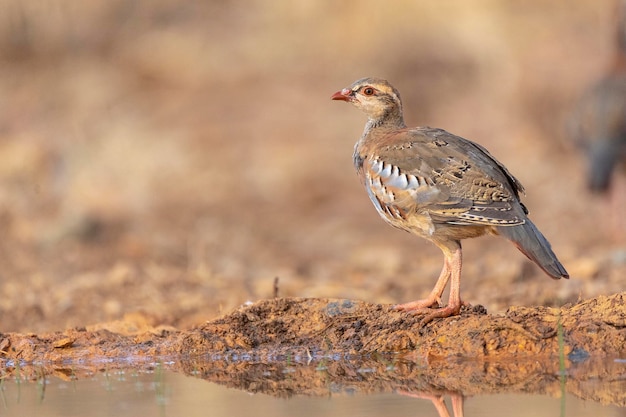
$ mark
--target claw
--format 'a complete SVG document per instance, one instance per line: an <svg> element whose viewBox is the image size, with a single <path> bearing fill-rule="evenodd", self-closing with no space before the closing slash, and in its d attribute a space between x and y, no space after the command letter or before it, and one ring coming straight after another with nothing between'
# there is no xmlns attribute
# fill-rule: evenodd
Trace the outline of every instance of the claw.
<svg viewBox="0 0 626 417"><path fill-rule="evenodd" d="M427 300L418 300L411 302L394 306L396 310L408 312L413 315L424 315L424 318L420 322L420 326L424 326L436 318L444 318L456 315L458 315L462 306L467 304L461 300L458 305L456 304L450 304L444 307L438 308L429 308L438 303Z"/></svg>
<svg viewBox="0 0 626 417"><path fill-rule="evenodd" d="M459 314L461 307L461 303L457 306L451 306L449 305L440 309L432 310L428 313L426 315L420 322L420 326L423 327L434 319L437 318L444 318L453 316Z"/></svg>

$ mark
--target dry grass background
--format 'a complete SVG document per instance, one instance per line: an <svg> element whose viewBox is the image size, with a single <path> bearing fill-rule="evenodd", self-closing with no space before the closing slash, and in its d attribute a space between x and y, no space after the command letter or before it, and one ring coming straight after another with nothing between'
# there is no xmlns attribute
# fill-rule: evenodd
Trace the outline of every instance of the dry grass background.
<svg viewBox="0 0 626 417"><path fill-rule="evenodd" d="M329 99L330 95L363 75L388 78L403 93L407 124L438 126L483 144L513 172L527 188L526 204L573 277L569 282L551 281L505 241L488 238L466 242L463 288L466 300L497 312L511 304L556 304L623 290L623 236L611 236L605 199L589 195L584 186L584 162L564 136L565 120L579 94L604 73L612 58L615 7L612 1L396 1L313 1L183 2L171 0L41 1L0 0L0 314L3 331L44 331L116 319L137 311L178 327L201 322L243 302L271 296L274 277L279 277L280 296L348 297L381 302L407 301L427 294L442 264L440 252L426 242L390 228L379 219L354 174L350 155L364 123L363 114Z"/></svg>

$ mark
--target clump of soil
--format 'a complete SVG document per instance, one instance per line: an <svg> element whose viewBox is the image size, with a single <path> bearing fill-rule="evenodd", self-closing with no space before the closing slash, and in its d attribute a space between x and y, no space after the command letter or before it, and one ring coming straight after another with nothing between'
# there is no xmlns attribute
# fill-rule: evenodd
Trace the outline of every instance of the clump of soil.
<svg viewBox="0 0 626 417"><path fill-rule="evenodd" d="M626 292L608 297L599 297L561 308L512 307L503 315L491 315L479 306L464 308L459 316L436 320L422 327L419 316L396 311L390 306L343 299L276 298L245 305L224 316L187 330L153 326L149 318L137 315L112 323L39 335L12 333L0 334L1 363L6 374L19 367L21 375L41 378L42 372L66 378L80 377L81 373L120 367L146 368L167 359L170 368L232 387L279 396L328 394L328 379L339 386L364 392L399 391L414 395L455 393L463 396L507 391L558 394L567 368L567 390L581 397L625 406L624 371L611 360L626 353ZM600 390L594 382L607 381Z"/></svg>
<svg viewBox="0 0 626 417"><path fill-rule="evenodd" d="M512 307L503 315L490 315L480 306L464 308L459 316L433 321L425 326L420 323L420 316L394 310L392 306L342 299L276 298L245 305L224 316L189 330L179 330L169 327L153 327L149 320L139 315L108 324L37 335L10 333L0 335L1 360L47 363L87 361L91 358L112 357L147 356L252 355L259 357L274 358L297 354L313 357L332 355L360 355L380 353L401 353L416 358L442 358L457 357L482 359L566 356L576 360L590 356L603 357L620 355L626 352L626 292L608 297L603 296L560 308L534 307Z"/></svg>
<svg viewBox="0 0 626 417"><path fill-rule="evenodd" d="M183 351L193 353L236 351L267 351L271 353L291 351L295 348L306 349L312 354L336 352L354 355L378 352L404 352L419 357L446 357L457 356L475 358L488 358L533 355L559 355L559 328L562 333L564 354L615 355L626 352L626 292L609 297L599 297L570 306L559 308L546 308L512 307L504 315L490 315L480 306L464 308L459 316L433 322L422 327L420 316L397 311L390 306L347 300L305 299L281 299L265 300L239 309L228 315L207 323L183 338Z"/></svg>

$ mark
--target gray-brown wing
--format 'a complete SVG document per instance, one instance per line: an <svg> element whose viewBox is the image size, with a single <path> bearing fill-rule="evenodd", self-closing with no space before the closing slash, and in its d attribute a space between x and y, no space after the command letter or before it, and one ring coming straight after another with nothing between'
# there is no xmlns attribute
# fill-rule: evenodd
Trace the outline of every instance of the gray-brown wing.
<svg viewBox="0 0 626 417"><path fill-rule="evenodd" d="M402 131L384 138L376 153L364 161L365 175L371 198L377 206L382 206L383 211L396 210L402 212L427 211L434 222L454 224L480 224L505 226L525 223L525 208L519 201L519 193L524 188L506 169L481 146L440 129L416 128Z"/></svg>

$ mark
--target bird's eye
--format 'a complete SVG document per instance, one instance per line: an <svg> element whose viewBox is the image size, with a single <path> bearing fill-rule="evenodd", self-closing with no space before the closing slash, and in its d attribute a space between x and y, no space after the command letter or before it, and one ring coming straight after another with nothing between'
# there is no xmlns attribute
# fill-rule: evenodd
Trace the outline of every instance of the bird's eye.
<svg viewBox="0 0 626 417"><path fill-rule="evenodd" d="M362 91L363 94L367 96L369 96L374 95L375 89L371 87L364 87Z"/></svg>

